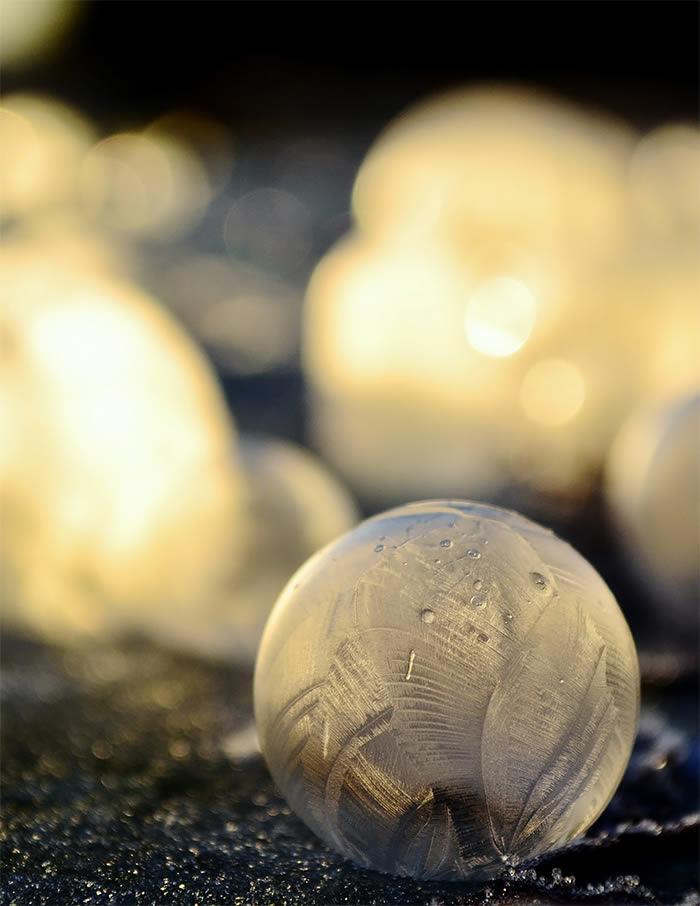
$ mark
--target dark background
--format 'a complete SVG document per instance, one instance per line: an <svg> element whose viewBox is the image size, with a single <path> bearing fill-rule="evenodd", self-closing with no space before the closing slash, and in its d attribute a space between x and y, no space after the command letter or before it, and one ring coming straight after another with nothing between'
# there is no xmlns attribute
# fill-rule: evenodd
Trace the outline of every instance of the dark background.
<svg viewBox="0 0 700 906"><path fill-rule="evenodd" d="M669 655L644 662L644 706L640 735L627 776L610 807L590 834L608 831L611 836L581 843L487 888L396 881L356 868L324 849L278 797L260 759L235 754L251 718L250 677L233 669L209 666L135 641L85 661L24 639L3 639L3 872L7 901L14 904L249 903L604 903L697 904L698 801L697 673ZM176 106L212 113L234 132L242 160L310 134L328 137L348 148L348 159L358 164L379 130L406 106L434 91L470 81L522 81L623 116L642 130L669 120L698 118L698 2L309 2L94 2L81 2L81 15L50 59L3 74L3 92L34 90L65 100L89 115L103 132L139 127ZM282 374L224 380L239 426L305 440L303 383L297 370ZM570 538L594 562L622 599L632 593L617 563L610 560L593 501ZM338 190L349 201L352 173ZM329 235L315 247L319 255L334 237Z"/></svg>
<svg viewBox="0 0 700 906"><path fill-rule="evenodd" d="M206 0L175 2L168 0L83 0L79 19L51 58L3 75L4 91L27 89L47 91L77 105L106 127L116 120L122 128L157 115L170 106L190 105L228 120L229 124L274 137L308 125L369 136L409 103L428 92L468 80L523 80L631 118L642 128L676 117L695 117L698 106L698 4L690 0L585 0L581 2L509 2L502 0L479 2L290 2Z"/></svg>

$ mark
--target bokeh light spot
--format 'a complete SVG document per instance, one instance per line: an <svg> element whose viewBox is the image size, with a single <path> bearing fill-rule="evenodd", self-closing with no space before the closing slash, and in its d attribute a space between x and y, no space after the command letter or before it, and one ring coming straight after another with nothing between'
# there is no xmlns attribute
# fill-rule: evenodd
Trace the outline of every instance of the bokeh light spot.
<svg viewBox="0 0 700 906"><path fill-rule="evenodd" d="M528 286L519 280L505 275L486 280L477 287L468 300L465 315L465 330L470 343L478 352L495 357L507 357L518 351L525 343L529 337L535 322L536 310L534 297Z"/></svg>

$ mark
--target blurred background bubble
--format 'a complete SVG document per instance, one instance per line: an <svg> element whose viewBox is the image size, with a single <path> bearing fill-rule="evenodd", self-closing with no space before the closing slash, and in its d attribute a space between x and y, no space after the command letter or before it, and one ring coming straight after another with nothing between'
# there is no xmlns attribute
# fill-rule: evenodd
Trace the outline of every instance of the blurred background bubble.
<svg viewBox="0 0 700 906"><path fill-rule="evenodd" d="M695 85L678 59L664 73L630 76L613 44L603 50L606 69L596 79L577 77L565 57L537 68L514 32L503 36L502 66L474 47L469 63L454 63L455 36L441 31L442 49L426 43L421 65L377 34L364 37L363 67L351 40L325 44L287 34L281 9L260 53L210 20L171 3L169 13L182 67L157 66L162 22L145 11L136 30L109 5L35 2L5 4L2 44L5 85L0 111L0 174L3 292L0 301L0 491L7 514L0 549L11 583L7 612L16 624L56 641L139 631L204 655L252 661L257 635L275 594L301 561L364 514L418 497L465 496L512 506L585 543L592 512L613 539L605 550L585 549L605 576L617 549L628 551L623 583L642 581L652 597L686 598L698 565L691 558L640 580L639 562L651 560L633 527L656 520L673 550L685 550L691 520L653 514L689 483L693 428L684 429L678 455L630 453L631 414L695 397L700 386L699 274L700 148ZM671 422L653 418L659 450L671 449ZM426 28L417 10L406 12L407 27ZM670 489L651 503L649 485Z"/></svg>

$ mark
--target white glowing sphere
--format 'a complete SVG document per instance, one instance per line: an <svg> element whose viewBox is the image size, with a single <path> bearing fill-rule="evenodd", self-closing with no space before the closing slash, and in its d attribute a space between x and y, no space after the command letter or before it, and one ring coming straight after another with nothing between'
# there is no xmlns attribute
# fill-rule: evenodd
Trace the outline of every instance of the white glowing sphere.
<svg viewBox="0 0 700 906"><path fill-rule="evenodd" d="M232 540L240 498L240 480L230 454L235 432L223 398L205 359L175 321L151 299L129 287L72 270L54 259L9 245L0 258L3 295L0 304L0 505L3 513L2 556L6 569L5 617L56 641L105 636L126 628L145 629L154 610L176 614L208 598L232 563Z"/></svg>

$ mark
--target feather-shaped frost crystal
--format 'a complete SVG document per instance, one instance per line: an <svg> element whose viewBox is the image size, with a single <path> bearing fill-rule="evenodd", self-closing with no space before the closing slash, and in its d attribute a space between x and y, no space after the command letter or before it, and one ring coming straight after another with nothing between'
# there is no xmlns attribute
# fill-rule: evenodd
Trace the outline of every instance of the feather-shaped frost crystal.
<svg viewBox="0 0 700 906"><path fill-rule="evenodd" d="M398 875L437 879L490 878L505 865L559 847L588 828L610 800L625 770L636 732L639 703L639 675L634 641L615 599L592 565L548 530L516 514L491 506L461 501L430 501L406 505L373 517L317 553L291 579L270 616L259 651L255 679L255 709L262 749L276 782L298 815L328 844L358 864Z"/></svg>

